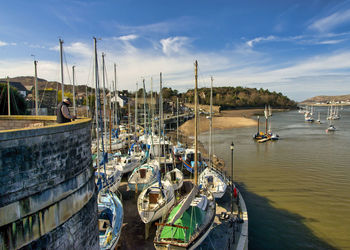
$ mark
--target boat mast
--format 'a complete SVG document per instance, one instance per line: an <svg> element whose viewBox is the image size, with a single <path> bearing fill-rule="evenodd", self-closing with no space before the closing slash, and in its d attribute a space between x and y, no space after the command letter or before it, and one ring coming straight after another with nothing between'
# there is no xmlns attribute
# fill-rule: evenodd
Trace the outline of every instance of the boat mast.
<svg viewBox="0 0 350 250"><path fill-rule="evenodd" d="M155 135L154 128L154 114L153 97L153 79L151 76L151 133L152 147L152 151L154 155L154 150L153 135Z"/></svg>
<svg viewBox="0 0 350 250"><path fill-rule="evenodd" d="M73 86L73 111L75 117L76 115L76 107L75 92L75 66L72 66L72 70Z"/></svg>
<svg viewBox="0 0 350 250"><path fill-rule="evenodd" d="M197 125L198 121L197 100L197 91L198 85L197 81L198 77L198 63L196 59L195 64L195 89L194 94L195 100L194 98L195 106L195 153L194 176L194 184L197 185L198 179L197 181L198 161L198 148L197 139L198 141L197 134Z"/></svg>
<svg viewBox="0 0 350 250"><path fill-rule="evenodd" d="M159 101L159 131L159 135L158 152L159 169L160 172L161 166L161 162L160 164L161 158L160 159L161 154L161 124L162 126L161 120L162 104L161 106L162 100L162 93L161 95L162 89L162 72L160 72L160 84Z"/></svg>
<svg viewBox="0 0 350 250"><path fill-rule="evenodd" d="M136 87L135 102L135 135L136 137L137 129L137 124L138 120L137 122L138 114L138 83L136 83Z"/></svg>
<svg viewBox="0 0 350 250"><path fill-rule="evenodd" d="M151 76L151 113L152 119L152 123L151 127L152 125L151 131L152 131L151 133L152 137L154 133L155 135L154 130L154 113L153 98L153 79ZM154 150L153 151L154 153Z"/></svg>
<svg viewBox="0 0 350 250"><path fill-rule="evenodd" d="M35 74L35 115L38 116L38 91L37 76L37 62L38 61L34 60Z"/></svg>
<svg viewBox="0 0 350 250"><path fill-rule="evenodd" d="M107 150L107 127L106 110L106 101L105 78L105 61L104 59L105 55L106 54L102 53L102 67L103 79L103 109L104 115L103 113L104 121L104 133L105 147Z"/></svg>
<svg viewBox="0 0 350 250"><path fill-rule="evenodd" d="M117 100L118 96L117 85L117 80L116 67L116 63L114 63L114 91L115 101L114 105L115 119L115 123L117 129L118 127L118 109Z"/></svg>
<svg viewBox="0 0 350 250"><path fill-rule="evenodd" d="M131 115L130 106L130 102L128 98L128 149L130 149L130 141L131 125Z"/></svg>
<svg viewBox="0 0 350 250"><path fill-rule="evenodd" d="M178 135L179 120L179 100L177 96L177 144L179 142Z"/></svg>
<svg viewBox="0 0 350 250"><path fill-rule="evenodd" d="M257 134L258 136L260 132L259 131L260 120L260 116L257 116L258 126L257 124L257 128L258 132L257 130Z"/></svg>
<svg viewBox="0 0 350 250"><path fill-rule="evenodd" d="M266 136L267 134L268 130L267 132L268 124L268 118L267 107L265 104L265 109L264 113L265 117L265 132Z"/></svg>
<svg viewBox="0 0 350 250"><path fill-rule="evenodd" d="M210 101L210 114L209 123L210 127L209 134L209 167L212 167L212 106L213 98L212 100L213 94L213 90L212 92L213 86L213 78L211 75L211 84Z"/></svg>
<svg viewBox="0 0 350 250"><path fill-rule="evenodd" d="M86 83L86 117L89 117L89 107L88 104L89 106L88 93L88 83Z"/></svg>
<svg viewBox="0 0 350 250"><path fill-rule="evenodd" d="M63 40L61 39L59 39L60 49L60 55L61 71L61 80L62 86L61 84L62 94L62 103L64 99L64 79L63 64Z"/></svg>
<svg viewBox="0 0 350 250"><path fill-rule="evenodd" d="M100 179L100 165L99 167L100 158L99 139L100 141L99 134L99 130L98 111L98 100L97 102L98 96L98 91L99 85L98 80L99 82L98 72L98 68L97 49L97 41L95 37L94 38L94 54L95 74L95 109L96 127L97 146L97 164L96 164L98 171L98 179Z"/></svg>
<svg viewBox="0 0 350 250"><path fill-rule="evenodd" d="M8 116L12 115L11 114L10 109L11 104L10 106L10 81L8 75L7 78L7 90L8 104Z"/></svg>
<svg viewBox="0 0 350 250"><path fill-rule="evenodd" d="M143 79L143 91L144 107L144 135L146 135L147 137L146 130L147 132L146 126L147 126L146 122L147 124L146 117L146 96L145 83L145 79Z"/></svg>

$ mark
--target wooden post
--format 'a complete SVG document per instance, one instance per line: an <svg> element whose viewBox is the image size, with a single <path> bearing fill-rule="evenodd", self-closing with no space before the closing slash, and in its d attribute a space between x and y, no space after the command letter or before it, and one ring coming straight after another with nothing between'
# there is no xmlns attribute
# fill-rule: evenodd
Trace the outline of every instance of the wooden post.
<svg viewBox="0 0 350 250"><path fill-rule="evenodd" d="M11 106L10 103L10 84L9 77L7 77L7 90L8 104L8 116L12 115L11 114L10 107Z"/></svg>
<svg viewBox="0 0 350 250"><path fill-rule="evenodd" d="M37 76L37 62L38 61L34 60L35 72L35 115L38 116L38 91Z"/></svg>
<svg viewBox="0 0 350 250"><path fill-rule="evenodd" d="M110 153L112 153L112 147L111 140L112 134L111 136L112 130L111 115L111 108L109 111L109 139Z"/></svg>
<svg viewBox="0 0 350 250"><path fill-rule="evenodd" d="M64 79L63 64L63 40L59 39L60 49L60 53L61 69L61 83L62 85L61 84L62 94L62 102L64 99Z"/></svg>
<svg viewBox="0 0 350 250"><path fill-rule="evenodd" d="M198 63L196 59L195 64L195 97L194 101L195 107L195 155L194 174L194 184L197 185L198 183L198 179L197 181L198 176L197 171L198 173L198 145L197 141L198 139L197 137L198 121L197 101L198 103L197 91L198 85L197 81L198 77Z"/></svg>

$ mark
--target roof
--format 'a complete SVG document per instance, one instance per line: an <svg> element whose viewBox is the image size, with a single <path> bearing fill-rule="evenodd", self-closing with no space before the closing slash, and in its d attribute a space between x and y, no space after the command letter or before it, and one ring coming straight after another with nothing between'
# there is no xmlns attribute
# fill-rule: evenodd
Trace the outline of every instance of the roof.
<svg viewBox="0 0 350 250"><path fill-rule="evenodd" d="M17 82L11 82L10 80L10 86L15 88L19 91L27 91L27 89L21 84L23 83ZM7 82L5 81L1 81L1 83L3 83L7 84Z"/></svg>

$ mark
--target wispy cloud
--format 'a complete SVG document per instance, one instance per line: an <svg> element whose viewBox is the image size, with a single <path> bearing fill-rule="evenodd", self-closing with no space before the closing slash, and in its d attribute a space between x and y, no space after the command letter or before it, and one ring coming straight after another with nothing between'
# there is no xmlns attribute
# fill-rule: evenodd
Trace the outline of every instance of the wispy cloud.
<svg viewBox="0 0 350 250"><path fill-rule="evenodd" d="M128 41L134 40L138 38L138 36L134 34L129 34L131 35L128 35L116 37L112 38L115 40Z"/></svg>
<svg viewBox="0 0 350 250"><path fill-rule="evenodd" d="M13 46L17 45L17 44L13 42L11 43L6 42L2 41L0 41L0 47L5 46Z"/></svg>
<svg viewBox="0 0 350 250"><path fill-rule="evenodd" d="M64 46L64 51L65 51L73 56L83 57L86 58L90 58L93 52L92 48L88 44L81 42L74 42L70 44ZM60 49L58 45L57 46L51 47L50 50L59 51Z"/></svg>
<svg viewBox="0 0 350 250"><path fill-rule="evenodd" d="M184 52L184 48L187 44L189 40L187 37L171 37L164 39L160 40L161 46L162 44L162 49L163 53L169 56L170 55L182 52L183 50Z"/></svg>
<svg viewBox="0 0 350 250"><path fill-rule="evenodd" d="M319 19L315 21L310 25L309 24L309 29L318 30L316 31L325 32L331 30L336 27L342 24L347 23L350 21L350 9L346 9L348 10L341 10L334 13L326 17Z"/></svg>
<svg viewBox="0 0 350 250"><path fill-rule="evenodd" d="M193 17L182 16L175 19L168 20L160 22L142 25L127 25L119 23L115 23L114 25L119 33L130 33L143 35L148 36L154 34L169 34L169 32L180 32L191 29L189 27L193 27L196 22L193 18ZM108 25L111 26L110 22Z"/></svg>
<svg viewBox="0 0 350 250"><path fill-rule="evenodd" d="M246 43L249 47L253 47L254 45L254 44L265 41L271 41L276 40L276 37L274 36L269 36L267 37L258 37L248 41Z"/></svg>

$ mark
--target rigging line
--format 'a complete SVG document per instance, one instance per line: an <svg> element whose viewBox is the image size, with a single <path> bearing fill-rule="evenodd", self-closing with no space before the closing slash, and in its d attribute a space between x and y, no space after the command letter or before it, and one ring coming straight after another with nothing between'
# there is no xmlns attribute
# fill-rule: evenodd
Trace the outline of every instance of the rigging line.
<svg viewBox="0 0 350 250"><path fill-rule="evenodd" d="M48 81L46 81L46 82L43 94L42 93L41 101L39 103L39 110L41 108L41 104L42 104L45 92L47 87ZM37 97L41 96L39 94L39 90L38 93L39 96Z"/></svg>
<svg viewBox="0 0 350 250"><path fill-rule="evenodd" d="M90 73L93 72L93 66L92 68L93 62L93 56L91 56L90 59L90 63L89 68L88 77L86 81L86 85L89 86L88 83L89 85L90 77Z"/></svg>
<svg viewBox="0 0 350 250"><path fill-rule="evenodd" d="M70 76L70 72L68 68L67 60L66 59L66 55L63 49L62 50L62 51L65 63L66 68L69 81L70 85L72 85L72 82Z"/></svg>
<svg viewBox="0 0 350 250"><path fill-rule="evenodd" d="M17 103L16 98L14 94L14 91L12 87L10 85L10 94L12 103L14 103L16 113L19 114L19 109ZM12 92L11 89L11 87L12 88ZM13 108L13 105L12 106Z"/></svg>

